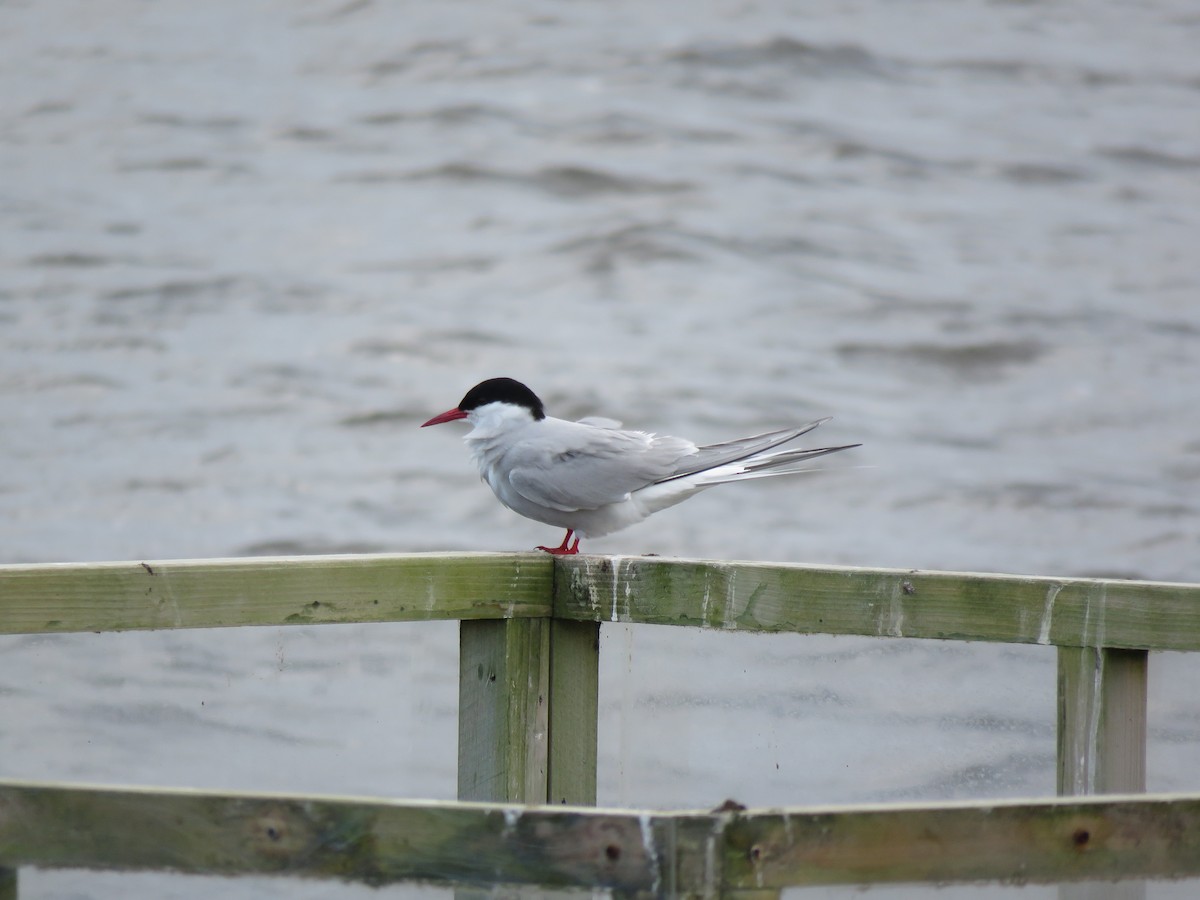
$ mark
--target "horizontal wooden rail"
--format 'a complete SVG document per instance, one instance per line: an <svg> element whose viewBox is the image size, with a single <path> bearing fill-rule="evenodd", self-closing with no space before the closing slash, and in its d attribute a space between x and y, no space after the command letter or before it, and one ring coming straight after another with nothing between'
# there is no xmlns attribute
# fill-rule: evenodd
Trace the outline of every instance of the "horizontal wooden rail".
<svg viewBox="0 0 1200 900"><path fill-rule="evenodd" d="M999 641L1057 646L1059 657L1059 790L1074 793L1128 793L1145 787L1146 662L1150 650L1200 650L1200 585L624 557L553 558L540 554L423 554L12 566L0 566L0 634L460 619L460 799L534 803L529 807L76 787L0 782L0 898L16 896L15 866L177 870L209 874L274 873L352 879L372 884L403 880L485 885L500 883L613 888L616 892L735 894L814 884L993 880L1056 881L1200 876L1200 796L1163 797L756 812L683 813L609 812L535 804L595 802L598 623L614 621L736 630Z"/></svg>
<svg viewBox="0 0 1200 900"><path fill-rule="evenodd" d="M477 885L513 884L612 889L622 893L711 896L819 884L992 881L1057 883L1088 879L1193 877L1200 875L1200 796L1125 796L1094 799L699 812L604 811L580 807L522 807L453 802L400 801L0 782L0 865L178 871L211 875L269 874L350 880L376 885L400 881Z"/></svg>
<svg viewBox="0 0 1200 900"><path fill-rule="evenodd" d="M1076 647L1200 651L1200 585L1129 581L632 557L584 556L554 559L544 554L448 553L0 566L0 633L19 633L394 621L554 618L598 622L615 621L765 632L790 632L994 641Z"/></svg>
<svg viewBox="0 0 1200 900"><path fill-rule="evenodd" d="M544 554L450 554L368 555L0 566L0 633L35 633L363 622L493 619L548 616L551 608L552 560Z"/></svg>
<svg viewBox="0 0 1200 900"><path fill-rule="evenodd" d="M1200 650L1200 585L1096 579L1055 578L989 574L629 557L582 556L556 560L554 617L590 621L677 625L741 631L840 634L1038 644L1058 646L1187 651Z"/></svg>

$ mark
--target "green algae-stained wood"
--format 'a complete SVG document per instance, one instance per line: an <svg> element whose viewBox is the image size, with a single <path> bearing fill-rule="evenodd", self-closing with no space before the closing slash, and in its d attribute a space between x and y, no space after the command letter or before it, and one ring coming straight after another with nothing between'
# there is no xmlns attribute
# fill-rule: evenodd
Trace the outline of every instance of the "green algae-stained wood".
<svg viewBox="0 0 1200 900"><path fill-rule="evenodd" d="M866 635L1161 650L1200 650L1200 585L984 574L629 557L583 556L557 559L555 615L564 618L694 626L730 630Z"/></svg>
<svg viewBox="0 0 1200 900"><path fill-rule="evenodd" d="M0 566L0 633L30 633L236 626L500 618L549 615L553 563L543 554L447 554L335 556Z"/></svg>
<svg viewBox="0 0 1200 900"><path fill-rule="evenodd" d="M598 624L589 622L558 621L542 618L462 622L460 628L458 776L458 799L473 801L584 805L595 804L596 789L598 673Z"/></svg>
<svg viewBox="0 0 1200 900"><path fill-rule="evenodd" d="M1057 792L1061 795L1081 795L1140 792L1145 791L1148 675L1148 652L1136 650L1059 647L1058 654Z"/></svg>
<svg viewBox="0 0 1200 900"><path fill-rule="evenodd" d="M546 803L547 778L550 636L549 618L499 620L465 621L460 624L457 798L461 800L513 803Z"/></svg>
<svg viewBox="0 0 1200 900"><path fill-rule="evenodd" d="M377 885L409 880L446 885L520 885L598 889L645 896L733 896L807 885L906 882L1065 882L1088 879L1200 877L1200 796L1126 796L1090 799L725 812L612 811L560 806L523 807L468 803L270 795L0 782L0 865L174 871L215 875L266 874L349 880Z"/></svg>
<svg viewBox="0 0 1200 900"><path fill-rule="evenodd" d="M1058 883L1072 881L1200 876L1200 797L1127 795L1086 801L1001 802L870 808L841 807L819 811L803 810L735 817L724 830L724 887L731 892L803 885L906 882L952 883L981 881Z"/></svg>
<svg viewBox="0 0 1200 900"><path fill-rule="evenodd" d="M0 865L128 870L163 870L212 875L269 874L350 880L376 885L405 881L486 886L497 884L606 887L628 893L652 892L658 863L650 858L645 834L637 816L604 814L578 807L522 807L446 802L300 797L128 788L71 787L0 782Z"/></svg>
<svg viewBox="0 0 1200 900"><path fill-rule="evenodd" d="M547 798L550 803L575 805L594 805L596 800L598 729L599 653L599 623L550 620L550 692L547 789Z"/></svg>

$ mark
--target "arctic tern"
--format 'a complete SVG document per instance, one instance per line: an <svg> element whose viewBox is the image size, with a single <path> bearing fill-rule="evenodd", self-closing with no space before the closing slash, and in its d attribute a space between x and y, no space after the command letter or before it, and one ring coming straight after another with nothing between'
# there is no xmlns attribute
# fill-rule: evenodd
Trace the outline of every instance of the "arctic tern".
<svg viewBox="0 0 1200 900"><path fill-rule="evenodd" d="M491 378L470 389L457 406L426 421L421 428L465 418L474 428L464 438L482 476L505 507L534 520L568 529L561 546L536 548L557 555L577 554L580 537L597 537L628 527L711 486L735 481L813 471L804 464L817 457L862 445L856 444L814 449L778 449L828 420L821 419L796 427L700 447L687 439L622 429L617 421L589 418L574 422L547 416L542 402L530 388L511 378Z"/></svg>

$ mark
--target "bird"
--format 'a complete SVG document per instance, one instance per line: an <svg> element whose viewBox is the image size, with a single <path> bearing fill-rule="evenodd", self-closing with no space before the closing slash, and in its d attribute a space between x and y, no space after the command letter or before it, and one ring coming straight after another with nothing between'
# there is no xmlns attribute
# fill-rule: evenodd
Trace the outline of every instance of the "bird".
<svg viewBox="0 0 1200 900"><path fill-rule="evenodd" d="M456 406L424 422L420 428L465 419L473 428L464 438L482 478L504 506L529 519L567 529L560 546L535 548L554 555L576 555L581 537L599 537L633 525L712 486L736 481L813 471L805 465L817 457L861 446L856 444L808 449L779 449L830 419L824 418L799 426L703 446L683 438L623 429L618 421L593 417L572 421L547 416L542 400L526 385L510 377L489 378L472 387Z"/></svg>

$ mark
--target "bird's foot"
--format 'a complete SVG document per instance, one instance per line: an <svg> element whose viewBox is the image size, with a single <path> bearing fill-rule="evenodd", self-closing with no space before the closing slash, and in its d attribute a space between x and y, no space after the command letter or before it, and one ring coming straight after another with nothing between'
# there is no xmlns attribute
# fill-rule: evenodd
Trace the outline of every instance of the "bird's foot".
<svg viewBox="0 0 1200 900"><path fill-rule="evenodd" d="M568 529L563 541L561 545L553 548L539 545L536 549L544 551L553 555L574 555L578 553L579 537L576 537L572 543L571 539L574 533L572 529Z"/></svg>

